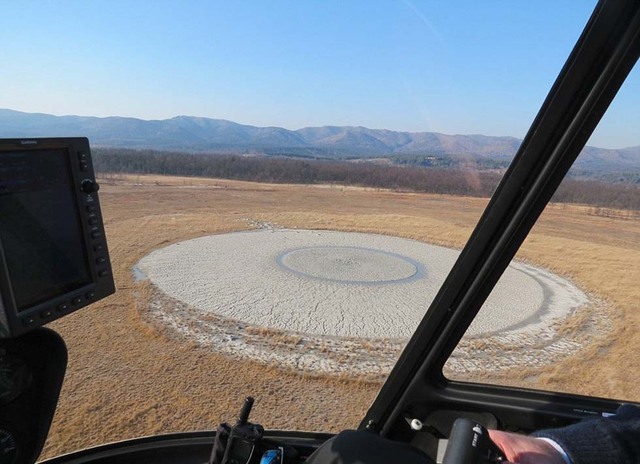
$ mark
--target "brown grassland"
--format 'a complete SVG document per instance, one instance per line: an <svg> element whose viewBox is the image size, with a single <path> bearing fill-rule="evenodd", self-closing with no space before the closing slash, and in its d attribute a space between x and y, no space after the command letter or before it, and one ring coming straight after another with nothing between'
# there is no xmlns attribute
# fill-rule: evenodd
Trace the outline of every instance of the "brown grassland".
<svg viewBox="0 0 640 464"><path fill-rule="evenodd" d="M223 420L233 420L244 397L250 394L257 398L252 419L270 428L333 431L356 426L380 388L380 383L345 378L319 377L226 357L194 345L173 340L144 319L145 287L134 281L131 269L139 259L156 248L195 237L248 229L256 222L271 222L287 228L324 229L389 234L457 248L462 247L487 203L486 199L395 192L349 187L258 184L238 181L150 176L116 176L102 179L101 200L117 290L116 295L51 324L64 338L69 348L69 366L59 404L43 457L49 457L81 448L138 436L177 431L213 429ZM605 216L586 206L550 205L519 253L520 258L572 279L578 286L610 304L613 329L604 337L595 337L589 347L544 370L509 372L488 380L545 389L640 401L640 372L637 361L640 350L640 284L640 220L622 213Z"/></svg>

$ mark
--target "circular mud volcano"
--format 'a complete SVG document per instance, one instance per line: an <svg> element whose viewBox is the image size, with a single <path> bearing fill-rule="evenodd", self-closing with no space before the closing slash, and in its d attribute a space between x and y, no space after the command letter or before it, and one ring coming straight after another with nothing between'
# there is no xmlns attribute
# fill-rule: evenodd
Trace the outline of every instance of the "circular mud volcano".
<svg viewBox="0 0 640 464"><path fill-rule="evenodd" d="M139 262L138 268L164 294L185 304L204 319L214 316L258 327L319 336L398 339L406 339L413 333L458 256L459 251L401 238L371 234L279 229L235 233L203 237L171 245L153 252ZM544 270L520 263L513 263L506 271L470 329L470 335L494 334L509 331L533 330L550 319L559 317L588 301L584 293L569 282ZM164 317L179 321L180 315L166 308Z"/></svg>
<svg viewBox="0 0 640 464"><path fill-rule="evenodd" d="M458 251L402 238L369 234L303 230L269 229L208 236L177 243L154 251L138 262L136 273L149 279L155 287L156 298L151 305L156 320L189 338L220 351L300 368L336 371L336 360L324 357L329 342L331 352L340 351L351 370L354 361L348 359L357 349L366 352L364 370L374 365L382 371L390 369L401 348L417 327L458 256ZM569 281L540 268L514 262L507 269L467 333L471 338L504 336L529 340L532 345L549 336L549 327L589 301L585 294ZM375 349L363 348L362 340L377 340ZM284 353L274 349L274 344L289 343Z"/></svg>

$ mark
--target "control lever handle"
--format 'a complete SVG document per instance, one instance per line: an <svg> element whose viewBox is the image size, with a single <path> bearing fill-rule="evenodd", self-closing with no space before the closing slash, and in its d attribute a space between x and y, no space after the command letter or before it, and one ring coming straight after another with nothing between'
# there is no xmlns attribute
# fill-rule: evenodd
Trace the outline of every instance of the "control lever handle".
<svg viewBox="0 0 640 464"><path fill-rule="evenodd" d="M497 445L491 440L487 429L477 422L466 418L460 418L455 421L448 442L442 463L445 464L495 464L507 461L503 453Z"/></svg>
<svg viewBox="0 0 640 464"><path fill-rule="evenodd" d="M247 424L250 413L254 403L254 398L250 396L245 399L245 400L237 420L236 426L239 426Z"/></svg>

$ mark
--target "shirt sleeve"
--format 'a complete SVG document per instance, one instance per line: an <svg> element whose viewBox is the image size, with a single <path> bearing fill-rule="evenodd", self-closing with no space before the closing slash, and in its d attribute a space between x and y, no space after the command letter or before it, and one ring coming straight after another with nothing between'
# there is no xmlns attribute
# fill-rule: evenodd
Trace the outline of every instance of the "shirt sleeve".
<svg viewBox="0 0 640 464"><path fill-rule="evenodd" d="M558 443L551 439L546 437L536 437L540 440L542 440L550 444L562 457L565 463L566 464L572 464L571 460L570 459L565 451Z"/></svg>

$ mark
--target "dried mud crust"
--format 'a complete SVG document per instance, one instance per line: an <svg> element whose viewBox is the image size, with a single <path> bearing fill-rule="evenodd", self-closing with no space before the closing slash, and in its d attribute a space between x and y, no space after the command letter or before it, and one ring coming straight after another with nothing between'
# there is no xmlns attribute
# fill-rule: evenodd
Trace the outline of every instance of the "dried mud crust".
<svg viewBox="0 0 640 464"><path fill-rule="evenodd" d="M369 339L407 339L413 334L459 255L458 250L386 235L342 232L326 230L293 230L282 229L211 235L176 243L153 251L138 261L138 273L145 276L162 292L200 312L204 319L212 315L287 332L302 333L312 336ZM558 275L522 262L512 262L486 301L483 310L468 331L469 335L484 335L515 330L531 331L568 316L570 312L589 302L589 298L576 286Z"/></svg>
<svg viewBox="0 0 640 464"><path fill-rule="evenodd" d="M364 339L353 337L343 337L317 336L252 325L212 314L203 316L200 312L187 304L166 295L150 283L146 292L148 300L139 304L145 321L168 338L183 344L194 344L200 347L241 359L258 361L284 369L311 374L328 374L368 380L381 380L387 376L405 345L406 339Z"/></svg>
<svg viewBox="0 0 640 464"><path fill-rule="evenodd" d="M595 341L601 340L613 330L613 323L610 317L611 309L607 304L592 297L591 303L574 310L570 316L565 319L559 320L530 332L515 331L496 334L486 337L478 336L463 338L445 365L444 375L452 379L461 380L490 372L494 373L525 368L533 373L538 369L553 365L566 358L577 353Z"/></svg>
<svg viewBox="0 0 640 464"><path fill-rule="evenodd" d="M142 289L139 304L144 320L168 338L184 345L194 345L233 357L260 362L288 370L314 375L325 375L381 381L388 375L409 338L372 338L321 336L253 325L211 313L206 314L184 302L168 296L147 279L137 284ZM600 339L612 330L611 307L591 296L588 303L572 310L566 317L548 320L540 319L500 333L465 336L445 365L444 372L447 377L460 380L490 372L494 374L524 367L531 370L547 367L581 350L596 339Z"/></svg>
<svg viewBox="0 0 640 464"><path fill-rule="evenodd" d="M330 293L325 286L329 284L304 277L306 285L320 285L322 290L309 301L300 301L283 316L283 326L254 323L251 304L243 311L229 313L223 303L210 306L202 300L216 299L217 293L207 294L199 288L197 298L191 298L192 288L185 288L183 281L189 277L205 281L208 289L211 280L222 274L225 280L217 286L224 289L242 286L253 278L247 274L228 280L240 268L259 268L260 288L264 288L264 281L280 287L269 291L281 297L299 276L286 277L276 268L276 257L286 245L343 245L356 246L366 243L386 252L397 252L426 259L422 247L426 247L430 261L424 261L427 271L439 276L436 281L443 280L458 253L453 250L405 240L396 243L394 237L324 231L286 230L273 223L256 222L251 225L262 231L204 237L157 250L141 260L143 270L151 272L151 279L139 284L147 286L144 319L169 337L238 358L254 360L299 372L345 376L374 380L384 379L389 373L422 315L411 315L415 320L407 321L407 317L393 317L405 326L400 328L387 325L386 332L397 336L346 336L339 332L326 331L324 322L322 333L286 329L292 327L297 307L317 307L316 300L327 304L327 295L335 295L346 288L340 283ZM589 297L568 280L546 270L514 261L445 366L445 374L453 378L473 377L479 373L547 367L581 350L595 339L611 330L610 309L594 297ZM363 318L363 308L377 303L368 292L356 304L341 309L342 318ZM208 267L207 250L216 250L215 272L196 270L194 263ZM384 285L379 301L398 290L396 285ZM402 288L403 298L407 298L408 290L420 284L413 281ZM427 300L431 297L425 292L409 306L418 306L417 302ZM284 301L290 301L306 292L296 292L295 297L285 294ZM312 263L303 262L297 266L307 272ZM246 300L246 285L237 300ZM437 283L423 279L423 283L435 288ZM259 244L261 250L252 252L253 243ZM210 240L224 240L211 248ZM355 295L361 289L355 285L350 292ZM308 286L310 296L318 289ZM244 260L248 261L246 267L236 265ZM261 298L248 298L252 301L263 303ZM389 308L379 309L389 317ZM321 319L321 314L316 311L314 318ZM228 269L224 267L226 262L233 263ZM236 306L236 300L229 300L229 304ZM160 287L154 277L164 284Z"/></svg>

